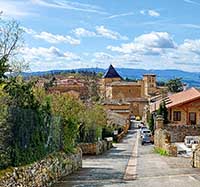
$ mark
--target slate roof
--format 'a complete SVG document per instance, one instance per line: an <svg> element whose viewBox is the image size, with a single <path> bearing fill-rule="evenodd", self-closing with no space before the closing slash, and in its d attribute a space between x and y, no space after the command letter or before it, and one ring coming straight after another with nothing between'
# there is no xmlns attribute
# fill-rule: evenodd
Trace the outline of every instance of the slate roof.
<svg viewBox="0 0 200 187"><path fill-rule="evenodd" d="M104 75L103 78L118 78L122 79L122 78L115 69L112 65L110 65L107 71Z"/></svg>

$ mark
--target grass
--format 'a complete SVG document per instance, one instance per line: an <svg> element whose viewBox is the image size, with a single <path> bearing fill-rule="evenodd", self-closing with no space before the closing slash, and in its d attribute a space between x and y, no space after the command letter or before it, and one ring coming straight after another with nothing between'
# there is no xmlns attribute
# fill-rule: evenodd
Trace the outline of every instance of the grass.
<svg viewBox="0 0 200 187"><path fill-rule="evenodd" d="M169 153L165 150L161 148L154 148L154 152L160 154L162 156L169 156Z"/></svg>

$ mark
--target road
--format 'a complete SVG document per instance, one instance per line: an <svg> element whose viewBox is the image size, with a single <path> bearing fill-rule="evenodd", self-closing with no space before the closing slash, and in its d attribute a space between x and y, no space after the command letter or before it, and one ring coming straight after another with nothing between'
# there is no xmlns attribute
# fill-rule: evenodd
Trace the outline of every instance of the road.
<svg viewBox="0 0 200 187"><path fill-rule="evenodd" d="M200 169L192 168L190 165L190 161L188 158L172 157L161 156L153 152L153 145L148 145L142 146L139 141L138 131L134 130L130 130L128 134L124 139L122 143L115 144L113 148L102 155L96 156L92 156L84 157L83 162L83 168L75 173L69 176L64 177L57 183L52 187L101 187L105 186L116 187L122 186L123 187L161 187L200 187Z"/></svg>

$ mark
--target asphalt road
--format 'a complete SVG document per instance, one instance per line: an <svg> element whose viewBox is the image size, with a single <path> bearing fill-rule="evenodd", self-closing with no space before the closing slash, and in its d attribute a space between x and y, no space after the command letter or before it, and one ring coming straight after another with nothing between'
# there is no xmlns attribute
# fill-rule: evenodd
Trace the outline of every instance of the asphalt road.
<svg viewBox="0 0 200 187"><path fill-rule="evenodd" d="M131 129L129 133L124 139L122 143L117 144L113 145L116 146L110 150L103 155L95 156L84 157L83 164L83 168L75 173L69 176L64 177L57 183L52 187L101 187L105 186L116 187L161 187L200 187L200 169L195 169L190 166L190 160L187 158L171 157L161 156L153 152L153 145L148 145L142 146L139 140L137 135L137 131ZM129 178L127 178L126 175L131 173L135 174Z"/></svg>

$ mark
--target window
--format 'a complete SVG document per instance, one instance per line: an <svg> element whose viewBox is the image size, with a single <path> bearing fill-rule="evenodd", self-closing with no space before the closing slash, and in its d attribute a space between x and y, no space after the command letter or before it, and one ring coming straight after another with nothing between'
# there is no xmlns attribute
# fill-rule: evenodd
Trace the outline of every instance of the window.
<svg viewBox="0 0 200 187"><path fill-rule="evenodd" d="M196 113L194 112L190 112L189 115L189 120L190 124L195 125L196 123Z"/></svg>
<svg viewBox="0 0 200 187"><path fill-rule="evenodd" d="M173 114L173 121L181 121L181 112L179 111L174 111Z"/></svg>

